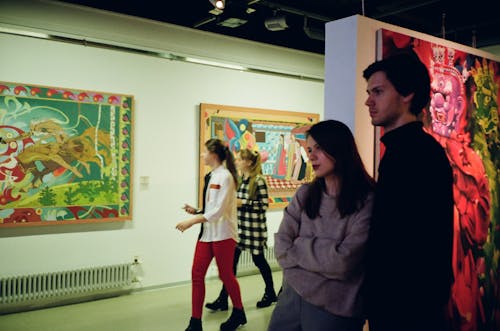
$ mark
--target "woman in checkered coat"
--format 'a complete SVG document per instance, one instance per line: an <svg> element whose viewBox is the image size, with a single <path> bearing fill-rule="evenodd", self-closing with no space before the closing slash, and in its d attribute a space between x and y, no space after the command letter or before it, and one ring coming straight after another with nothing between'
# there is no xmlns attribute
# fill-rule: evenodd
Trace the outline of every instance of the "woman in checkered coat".
<svg viewBox="0 0 500 331"><path fill-rule="evenodd" d="M261 300L256 303L257 308L267 307L277 300L273 282L271 269L265 258L264 250L267 246L267 238L266 211L268 207L268 195L266 182L261 170L261 161L259 152L246 149L242 149L237 160L237 165L241 173L237 195L238 232L239 238L238 246L235 252L234 263L233 269L235 274L240 255L242 250L246 250L250 252L254 263L259 270L263 278L265 285L265 291ZM214 310L227 310L227 294L223 286L218 298L214 302L204 305L208 308Z"/></svg>

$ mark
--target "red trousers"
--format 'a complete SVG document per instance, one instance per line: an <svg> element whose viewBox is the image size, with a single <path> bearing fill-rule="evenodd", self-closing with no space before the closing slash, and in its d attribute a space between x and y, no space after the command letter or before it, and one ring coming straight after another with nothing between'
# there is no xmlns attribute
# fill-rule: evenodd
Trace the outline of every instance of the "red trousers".
<svg viewBox="0 0 500 331"><path fill-rule="evenodd" d="M196 245L192 269L192 317L201 319L204 300L205 298L205 277L209 266L214 256L218 268L219 276L231 299L234 308L243 309L239 284L233 272L233 268L234 252L236 247L236 243L232 238L227 240L212 242L204 242L198 241Z"/></svg>

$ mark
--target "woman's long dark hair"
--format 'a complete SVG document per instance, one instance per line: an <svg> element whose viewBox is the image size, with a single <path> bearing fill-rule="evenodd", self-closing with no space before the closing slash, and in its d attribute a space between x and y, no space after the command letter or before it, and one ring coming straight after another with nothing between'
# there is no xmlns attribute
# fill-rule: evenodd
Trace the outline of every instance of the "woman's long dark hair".
<svg viewBox="0 0 500 331"><path fill-rule="evenodd" d="M337 204L341 217L347 216L357 211L361 208L368 195L374 188L375 183L373 179L366 170L360 156L353 136L349 128L341 122L334 120L325 120L314 125L308 130L306 134L314 139L324 152L331 156L335 161L334 173L339 178L339 191L337 195ZM309 218L313 219L319 216L319 211L323 193L326 187L324 178L315 178L309 186L308 192L305 202L305 211Z"/></svg>
<svg viewBox="0 0 500 331"><path fill-rule="evenodd" d="M219 139L213 138L206 141L205 146L209 152L216 154L220 162L222 163L225 161L226 168L229 170L232 175L236 188L237 184L238 177L233 155L227 146Z"/></svg>

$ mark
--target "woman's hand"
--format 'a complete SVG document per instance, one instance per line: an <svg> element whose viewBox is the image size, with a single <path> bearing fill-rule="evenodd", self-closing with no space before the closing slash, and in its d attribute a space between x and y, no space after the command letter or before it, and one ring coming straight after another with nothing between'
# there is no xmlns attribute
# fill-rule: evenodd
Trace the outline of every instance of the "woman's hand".
<svg viewBox="0 0 500 331"><path fill-rule="evenodd" d="M186 203L183 207L183 208L187 213L192 214L193 214L193 215L198 213L198 210L195 208L187 204Z"/></svg>
<svg viewBox="0 0 500 331"><path fill-rule="evenodd" d="M180 222L176 225L176 229L182 232L183 232L188 229L194 224L196 223L191 219L189 220L187 220Z"/></svg>

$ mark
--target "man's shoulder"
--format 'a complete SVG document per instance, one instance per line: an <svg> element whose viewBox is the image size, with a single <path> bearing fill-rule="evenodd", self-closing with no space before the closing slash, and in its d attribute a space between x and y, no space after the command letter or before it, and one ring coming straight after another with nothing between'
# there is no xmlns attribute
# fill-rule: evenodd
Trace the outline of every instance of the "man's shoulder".
<svg viewBox="0 0 500 331"><path fill-rule="evenodd" d="M446 153L444 148L433 135L425 131L423 131L423 137L421 143L423 148L424 148L434 153L446 155Z"/></svg>
<svg viewBox="0 0 500 331"><path fill-rule="evenodd" d="M451 168L447 153L445 149L436 139L433 135L423 130L422 136L419 140L418 147L418 152L416 153L421 160L421 166L427 167L426 166L430 167L437 173L443 174L439 169L443 170L442 171L451 173Z"/></svg>

